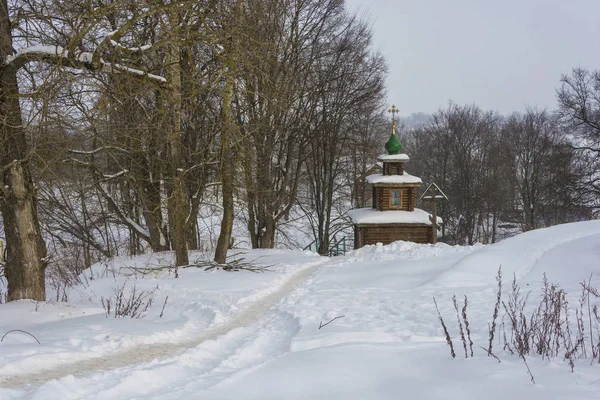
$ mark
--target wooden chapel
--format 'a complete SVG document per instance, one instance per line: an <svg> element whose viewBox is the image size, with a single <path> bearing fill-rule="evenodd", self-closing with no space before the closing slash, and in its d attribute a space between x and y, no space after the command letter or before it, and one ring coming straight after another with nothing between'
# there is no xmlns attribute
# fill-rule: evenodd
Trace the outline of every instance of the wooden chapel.
<svg viewBox="0 0 600 400"><path fill-rule="evenodd" d="M372 185L372 208L353 209L348 212L354 226L354 249L368 245L380 243L385 244L400 240L422 243L435 243L437 236L437 224L443 222L438 217L435 228L432 222L433 219L428 212L415 207L415 197L417 190L422 184L422 180L418 177L405 173L404 164L410 160L408 155L401 153L402 145L397 137L395 115L399 111L394 105L389 111L392 115L392 130L391 135L385 146L387 153L379 156L378 160L383 163L382 173L373 174L366 177L367 182Z"/></svg>

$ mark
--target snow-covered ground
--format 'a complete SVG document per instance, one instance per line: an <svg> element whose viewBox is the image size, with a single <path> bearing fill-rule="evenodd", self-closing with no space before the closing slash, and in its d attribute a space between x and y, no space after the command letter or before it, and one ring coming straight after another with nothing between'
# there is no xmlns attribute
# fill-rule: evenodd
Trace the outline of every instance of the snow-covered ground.
<svg viewBox="0 0 600 400"><path fill-rule="evenodd" d="M342 399L508 399L600 399L600 366L577 359L574 374L562 359L547 360L531 357L527 360L537 383L533 386L521 359L496 347L501 363L490 357L478 346L486 346L496 293L495 273L501 264L507 288L514 274L533 300L538 296L543 273L567 291L574 305L580 292L579 282L595 273L592 284L600 287L600 221L590 221L529 232L489 246L464 247L397 242L387 246L371 246L331 259L296 250L246 251L243 258L271 267L264 273L209 271L191 268L179 271L178 279L169 271L156 272L143 276L132 269L167 265L172 261L169 253L119 259L96 265L86 272L86 283L69 291L69 303L39 303L24 301L0 305L0 335L14 328L32 333L41 343L21 331L8 334L0 345L0 399ZM153 291L153 305L142 319L106 318L100 301L114 296L113 290L121 288ZM455 294L461 299L468 294L468 311L475 356L465 360L457 333L456 315L450 298ZM451 359L432 299L434 295L457 347L458 357ZM160 318L166 295L168 301Z"/></svg>

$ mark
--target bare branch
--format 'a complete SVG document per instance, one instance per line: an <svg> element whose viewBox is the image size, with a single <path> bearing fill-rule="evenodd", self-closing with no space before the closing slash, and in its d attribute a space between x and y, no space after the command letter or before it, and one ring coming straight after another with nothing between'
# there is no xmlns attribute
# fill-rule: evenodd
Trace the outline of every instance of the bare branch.
<svg viewBox="0 0 600 400"><path fill-rule="evenodd" d="M341 318L345 317L345 315L339 315L341 316L337 316L324 324L323 324L321 320L318 330L328 325L334 321Z"/></svg>

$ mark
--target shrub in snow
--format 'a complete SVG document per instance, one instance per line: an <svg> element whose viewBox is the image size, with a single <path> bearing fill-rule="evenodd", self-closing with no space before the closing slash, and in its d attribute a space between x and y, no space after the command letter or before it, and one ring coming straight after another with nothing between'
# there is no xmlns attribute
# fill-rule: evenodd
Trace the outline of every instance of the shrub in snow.
<svg viewBox="0 0 600 400"><path fill-rule="evenodd" d="M567 299L567 293L556 284L550 283L544 273L539 304L529 308L530 292L523 293L515 277L506 301L502 301L502 272L499 268L497 277L498 289L490 326L487 349L482 347L491 356L498 358L492 351L496 330L500 328L497 323L498 316L501 306L505 312L501 323L503 350L520 357L524 362L531 379L535 383L526 361L526 356L539 356L543 359L563 358L573 371L576 359L591 358L592 362L600 362L600 308L599 310L600 290L591 286L591 277L586 281L581 282L581 293L578 306L573 309ZM467 342L472 350L472 345L466 313L467 299L466 295L461 317L455 295L452 302L456 311L459 334L467 357ZM434 299L435 307L453 358L455 353L451 336Z"/></svg>
<svg viewBox="0 0 600 400"><path fill-rule="evenodd" d="M115 318L127 317L136 319L145 317L148 310L152 305L154 293L158 290L158 286L151 290L147 291L138 291L135 285L130 289L126 288L126 283L121 287L112 289L115 295L116 296L107 298L102 297L101 302L107 318L111 316Z"/></svg>

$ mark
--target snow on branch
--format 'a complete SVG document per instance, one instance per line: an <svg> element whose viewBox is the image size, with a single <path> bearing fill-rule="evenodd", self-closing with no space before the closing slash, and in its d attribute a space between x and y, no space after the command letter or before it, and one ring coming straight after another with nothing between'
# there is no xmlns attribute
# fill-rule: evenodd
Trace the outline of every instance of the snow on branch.
<svg viewBox="0 0 600 400"><path fill-rule="evenodd" d="M107 192L102 184L107 181L124 175L129 172L128 170L124 170L112 175L101 174L92 163L86 162L72 158L63 161L70 162L90 168L91 170L96 176L105 178L101 181L95 181L95 186L104 199L108 202L111 208L119 219L132 230L141 237L149 241L151 236L150 232L129 216L119 207L119 203L113 198L111 194ZM161 245L163 239L161 237Z"/></svg>
<svg viewBox="0 0 600 400"><path fill-rule="evenodd" d="M34 54L54 56L61 56L65 55L69 52L63 48L59 46L32 46L17 50L16 54L7 56L5 64L10 64L20 57L30 54Z"/></svg>
<svg viewBox="0 0 600 400"><path fill-rule="evenodd" d="M101 185L96 185L102 195L109 203L119 218L130 228L134 231L141 237L147 240L151 237L150 232L141 226L141 225L131 218L123 213L123 211L118 207L118 203L114 199Z"/></svg>
<svg viewBox="0 0 600 400"><path fill-rule="evenodd" d="M129 217L125 217L125 222L140 236L146 238L150 238L151 236L150 232L149 231L145 229L135 221Z"/></svg>
<svg viewBox="0 0 600 400"><path fill-rule="evenodd" d="M62 160L62 163L70 163L77 164L81 166L89 167L93 166L93 164L89 162L84 161L74 158L68 158Z"/></svg>
<svg viewBox="0 0 600 400"><path fill-rule="evenodd" d="M100 62L102 66L101 70L105 72L125 72L133 75L144 76L152 80L157 81L163 84L167 82L166 78L158 75L152 74L142 70L132 68L116 63L108 63L101 59Z"/></svg>
<svg viewBox="0 0 600 400"><path fill-rule="evenodd" d="M128 150L115 146L104 146L89 151L85 150L69 149L69 153L75 154L86 155L93 155L103 151L110 150L115 150L124 153L129 153Z"/></svg>
<svg viewBox="0 0 600 400"><path fill-rule="evenodd" d="M114 179L124 175L129 172L129 171L125 169L117 173L109 175L104 174L103 177L104 177L104 181L106 181Z"/></svg>
<svg viewBox="0 0 600 400"><path fill-rule="evenodd" d="M111 45L120 49L130 52L142 52L148 50L153 46L151 45L145 45L137 47L128 47L124 46L112 39L110 39L110 41Z"/></svg>
<svg viewBox="0 0 600 400"><path fill-rule="evenodd" d="M13 55L7 57L4 64L8 66L12 66L17 69L32 61L44 61L53 64L82 70L118 73L128 73L128 74L146 78L164 85L167 81L164 77L146 72L142 70L125 66L121 64L108 62L104 60L96 54L89 52L70 52L60 46L32 46L20 49Z"/></svg>

